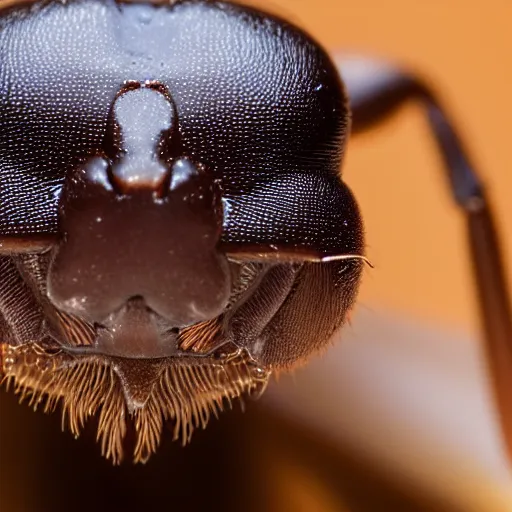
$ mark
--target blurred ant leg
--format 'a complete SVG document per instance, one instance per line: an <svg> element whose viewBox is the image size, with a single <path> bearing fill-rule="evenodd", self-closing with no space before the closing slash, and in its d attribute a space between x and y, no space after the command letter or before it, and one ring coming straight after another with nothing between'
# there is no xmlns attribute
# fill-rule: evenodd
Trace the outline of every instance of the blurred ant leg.
<svg viewBox="0 0 512 512"><path fill-rule="evenodd" d="M492 210L485 192L485 188L470 160L453 125L431 89L420 79L385 63L363 58L348 58L339 60L339 66L350 97L353 116L353 134L367 130L394 112L408 100L419 101L425 108L432 133L443 161L453 197L466 218L468 235L487 354L502 431L508 451L509 459L512 463L512 325L510 300L498 236Z"/></svg>

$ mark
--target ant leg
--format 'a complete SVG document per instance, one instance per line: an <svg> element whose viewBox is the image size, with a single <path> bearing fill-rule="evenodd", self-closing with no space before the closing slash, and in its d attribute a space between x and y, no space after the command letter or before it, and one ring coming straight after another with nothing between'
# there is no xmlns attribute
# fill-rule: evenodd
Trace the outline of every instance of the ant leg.
<svg viewBox="0 0 512 512"><path fill-rule="evenodd" d="M507 286L499 238L491 206L483 184L468 155L452 123L430 87L419 78L388 64L363 58L348 58L339 60L339 67L350 97L353 116L352 130L354 134L367 130L394 112L402 105L410 100L418 102L424 106L432 133L443 161L446 175L454 199L465 217L485 342L486 354L491 374L500 422L510 461L512 462L512 326L510 296Z"/></svg>

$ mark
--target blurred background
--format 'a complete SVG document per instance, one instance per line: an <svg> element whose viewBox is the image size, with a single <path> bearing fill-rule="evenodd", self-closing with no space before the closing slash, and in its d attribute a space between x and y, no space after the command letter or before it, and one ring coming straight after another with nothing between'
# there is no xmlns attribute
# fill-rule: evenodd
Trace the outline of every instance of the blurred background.
<svg viewBox="0 0 512 512"><path fill-rule="evenodd" d="M145 468L112 469L97 456L92 438L77 442L59 432L59 418L44 418L14 404L13 396L0 393L0 511L82 509L92 502L96 508L201 509L198 495L210 497L213 509L253 510L476 510L512 510L512 484L496 425L479 344L479 324L461 218L453 206L420 108L411 104L375 131L350 141L343 173L359 201L366 222L368 255L376 268L366 271L357 311L334 347L303 370L271 387L267 397L243 415L235 412L213 423L185 451L166 443L161 454ZM274 0L250 2L285 17L307 30L336 57L345 52L366 54L391 60L420 73L434 86L459 129L487 185L498 215L506 261L512 261L511 151L512 87L512 4L509 0L412 2L405 0Z"/></svg>

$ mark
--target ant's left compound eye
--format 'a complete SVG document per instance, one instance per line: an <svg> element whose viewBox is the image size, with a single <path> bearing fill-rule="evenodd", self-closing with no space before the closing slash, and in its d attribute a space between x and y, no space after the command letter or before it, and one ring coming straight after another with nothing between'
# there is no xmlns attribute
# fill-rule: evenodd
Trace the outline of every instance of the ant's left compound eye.
<svg viewBox="0 0 512 512"><path fill-rule="evenodd" d="M223 400L262 391L272 371L292 367L323 347L342 323L355 298L362 268L363 236L358 208L339 171L349 126L347 99L334 67L322 49L297 28L261 12L230 3L187 0L159 6L148 3L125 4L107 0L74 0L64 3L54 0L0 10L0 291L1 373L52 409L61 400L68 423L76 435L89 415L98 414L103 452L117 462L122 457L126 421L133 420L138 437L133 458L145 461L158 444L165 417L175 422L175 435L187 441L194 427L204 425L209 412L222 407Z"/></svg>

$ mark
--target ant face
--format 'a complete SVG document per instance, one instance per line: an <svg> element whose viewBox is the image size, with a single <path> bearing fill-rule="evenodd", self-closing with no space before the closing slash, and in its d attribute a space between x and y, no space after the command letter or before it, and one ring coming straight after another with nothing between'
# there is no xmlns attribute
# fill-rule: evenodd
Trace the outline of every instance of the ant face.
<svg viewBox="0 0 512 512"><path fill-rule="evenodd" d="M302 31L278 19L236 4L186 1L164 6L89 0L66 3L52 2L8 9L2 13L0 38L1 180L0 235L3 241L2 372L48 411L61 400L67 424L76 435L90 416L98 415L104 454L118 462L122 456L128 417L137 432L134 460L145 461L158 444L165 419L174 423L174 435L187 442L194 428L205 425L209 414L240 394L260 394L272 372L291 368L325 346L354 302L364 259L362 226L357 206L339 171L350 123L346 95L336 69L324 51Z"/></svg>

